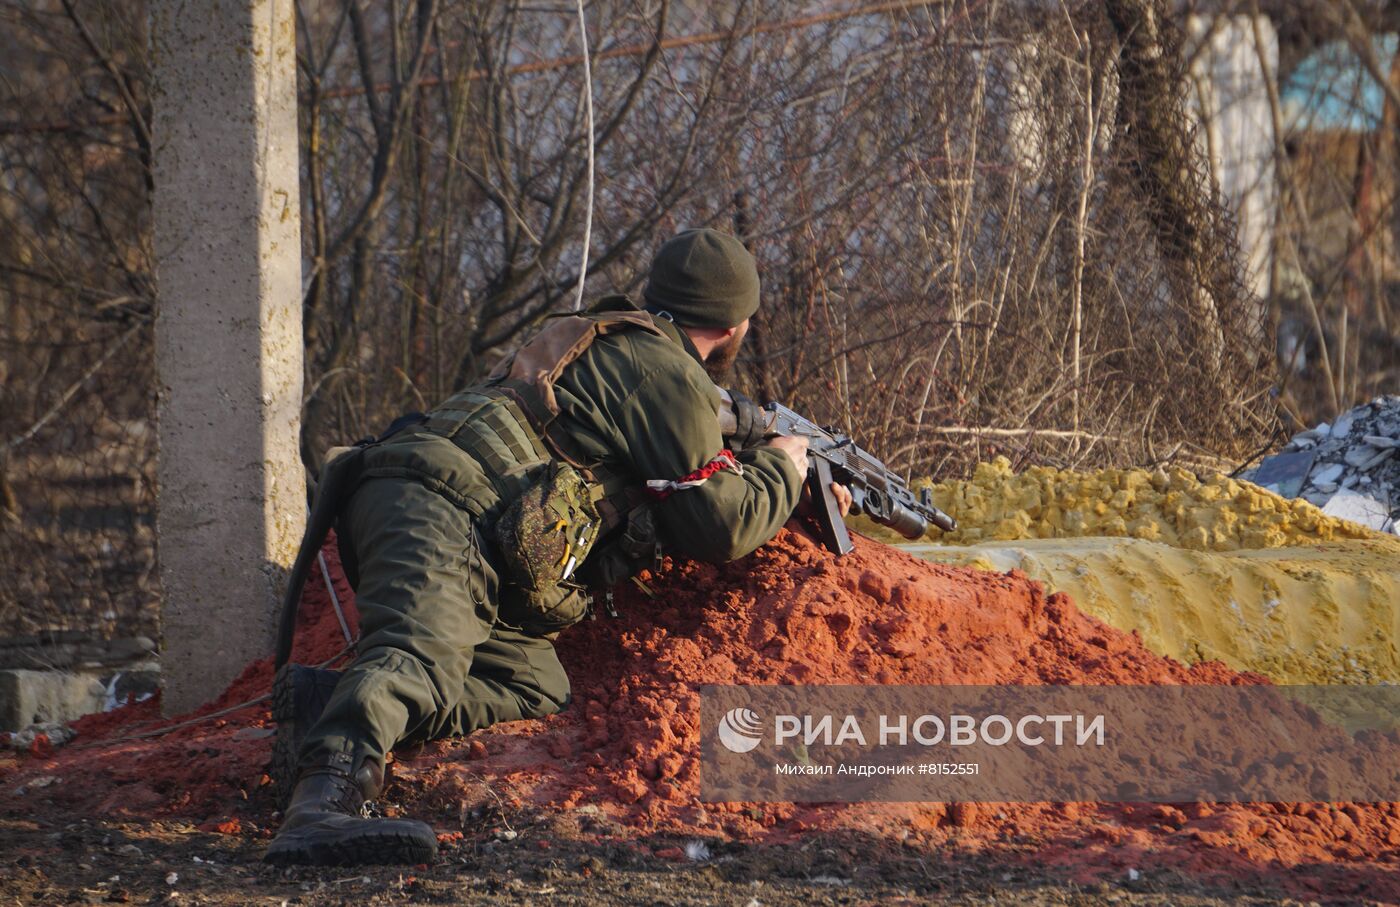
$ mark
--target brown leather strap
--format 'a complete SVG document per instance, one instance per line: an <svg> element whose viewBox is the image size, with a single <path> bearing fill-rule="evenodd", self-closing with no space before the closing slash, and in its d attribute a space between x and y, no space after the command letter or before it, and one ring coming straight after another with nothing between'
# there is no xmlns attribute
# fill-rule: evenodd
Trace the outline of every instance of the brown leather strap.
<svg viewBox="0 0 1400 907"><path fill-rule="evenodd" d="M650 315L637 309L624 297L609 297L589 312L560 314L549 318L544 328L493 373L479 393L504 395L517 404L531 426L556 457L581 470L590 483L597 483L597 503L607 531L621 523L627 512L644 497L640 490L599 464L583 462L575 450L571 439L558 429L559 406L554 391L554 385L566 367L576 361L600 337L631 329L640 329L664 338L666 333L657 327Z"/></svg>
<svg viewBox="0 0 1400 907"><path fill-rule="evenodd" d="M539 395L551 419L560 413L553 386L566 367L578 359L597 338L631 328L640 328L660 336L665 336L648 314L635 310L563 315L552 318L540 332L503 365L503 369L488 379L491 383L516 388L526 385ZM527 405L527 411L539 408Z"/></svg>

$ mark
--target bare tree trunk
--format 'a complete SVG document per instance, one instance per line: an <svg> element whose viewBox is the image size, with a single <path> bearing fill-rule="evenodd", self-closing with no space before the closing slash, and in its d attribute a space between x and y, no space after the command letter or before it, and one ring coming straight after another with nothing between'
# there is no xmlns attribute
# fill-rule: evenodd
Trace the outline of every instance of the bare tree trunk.
<svg viewBox="0 0 1400 907"><path fill-rule="evenodd" d="M1376 155L1373 150L1370 136L1358 134L1352 199L1353 223L1353 238L1351 242L1344 275L1345 285L1344 301L1350 315L1357 318L1362 317L1366 301L1365 297L1371 284L1370 275L1372 260L1372 235L1376 227Z"/></svg>
<svg viewBox="0 0 1400 907"><path fill-rule="evenodd" d="M1183 288L1191 297L1196 344L1212 375L1220 372L1225 346L1218 301L1234 280L1237 265L1226 251L1213 246L1216 232L1208 221L1210 210L1201 197L1202 185L1196 174L1196 158L1179 91L1179 42L1169 30L1162 0L1105 0L1105 9L1123 47L1121 68L1120 135L1135 146L1134 169L1144 194L1151 200L1156 237L1162 256L1182 273L1194 275L1194 286Z"/></svg>
<svg viewBox="0 0 1400 907"><path fill-rule="evenodd" d="M9 469L8 456L0 453L0 517L7 518L18 521L21 515L20 505L9 478Z"/></svg>
<svg viewBox="0 0 1400 907"><path fill-rule="evenodd" d="M1380 128L1378 155L1383 173L1389 174L1388 184L1384 188L1388 198L1387 205L1395 207L1400 194L1400 187L1397 183L1397 171L1400 167L1400 108L1396 101L1400 94L1400 44L1398 44L1387 73L1391 89L1385 93L1382 120ZM1392 333L1390 303L1386 293L1384 267L1388 258L1387 252L1400 235L1392 221L1389 237L1382 237L1378 245L1377 259L1379 263L1374 298L1376 323L1382 334Z"/></svg>

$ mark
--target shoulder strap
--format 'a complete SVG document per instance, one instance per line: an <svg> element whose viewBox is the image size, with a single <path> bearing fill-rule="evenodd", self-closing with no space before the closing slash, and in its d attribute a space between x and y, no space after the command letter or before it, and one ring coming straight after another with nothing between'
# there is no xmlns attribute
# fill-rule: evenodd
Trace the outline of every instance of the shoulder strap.
<svg viewBox="0 0 1400 907"><path fill-rule="evenodd" d="M633 328L639 328L660 336L665 336L646 313L633 310L592 312L583 314L571 313L552 317L541 331L488 378L488 383L498 385L514 394L539 429L560 413L553 386L567 366L577 360L598 337Z"/></svg>
<svg viewBox="0 0 1400 907"><path fill-rule="evenodd" d="M622 508L636 503L624 477L613 474L599 464L582 462L571 449L571 442L558 431L554 422L560 411L553 386L568 365L576 361L600 337L636 328L667 339L666 333L655 324L651 316L637 309L625 296L606 297L587 312L562 314L550 317L542 330L496 370L487 380L485 392L500 394L515 402L530 425L554 455L582 471L593 487L592 494L604 515L604 524L615 525L623 515Z"/></svg>

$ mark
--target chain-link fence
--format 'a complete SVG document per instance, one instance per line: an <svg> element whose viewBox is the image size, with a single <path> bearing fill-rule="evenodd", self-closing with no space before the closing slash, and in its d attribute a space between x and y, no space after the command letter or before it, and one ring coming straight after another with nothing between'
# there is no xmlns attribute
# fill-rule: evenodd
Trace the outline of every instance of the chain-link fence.
<svg viewBox="0 0 1400 907"><path fill-rule="evenodd" d="M739 233L760 259L766 299L736 381L756 398L778 398L847 429L905 473L957 474L994 453L1070 466L1178 461L1208 470L1249 454L1273 430L1266 309L1245 284L1229 213L1219 204L1192 125L1181 30L1159 0L993 3L982 0L799 6L786 2L676 3L599 0L588 4L597 162L587 292L636 291L653 248L679 227L709 225ZM304 458L313 466L328 446L371 433L401 410L424 408L487 370L548 314L573 303L588 184L577 27L572 6L416 1L391 8L346 1L298 4L307 365ZM126 635L155 632L153 280L149 235L149 119L143 7L136 0L0 3L4 109L0 324L1 635L70 626Z"/></svg>
<svg viewBox="0 0 1400 907"><path fill-rule="evenodd" d="M154 298L150 258L144 46L139 5L95 4L66 16L60 4L6 4L0 12L0 45L5 119L0 143L0 635L29 635L52 629L92 630L103 636L155 636L158 589L154 524L156 439L152 317Z"/></svg>

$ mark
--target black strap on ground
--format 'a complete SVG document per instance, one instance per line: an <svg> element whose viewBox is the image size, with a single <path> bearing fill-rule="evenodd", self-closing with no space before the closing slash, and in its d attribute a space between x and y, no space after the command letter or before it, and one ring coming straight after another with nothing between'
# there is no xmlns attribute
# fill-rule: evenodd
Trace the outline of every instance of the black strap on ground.
<svg viewBox="0 0 1400 907"><path fill-rule="evenodd" d="M275 668L279 669L290 660L300 602L306 581L328 534L334 523L346 494L358 483L364 451L370 445L383 441L402 430L423 423L428 418L423 413L414 412L398 417L378 438L362 440L350 451L334 459L323 469L300 546L289 575L280 615L275 653Z"/></svg>
<svg viewBox="0 0 1400 907"><path fill-rule="evenodd" d="M321 482L317 486L312 507L296 558L289 574L280 616L275 654L275 666L278 670L290 660L300 602L306 581L324 542L337 517L339 506L347 491L352 490L363 455L364 447L357 447L337 458L323 470Z"/></svg>

